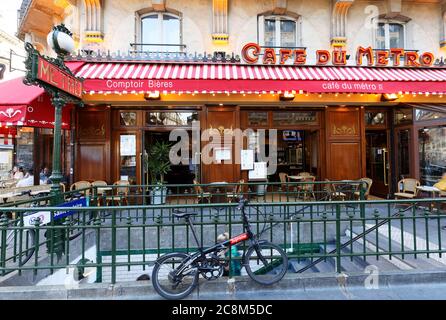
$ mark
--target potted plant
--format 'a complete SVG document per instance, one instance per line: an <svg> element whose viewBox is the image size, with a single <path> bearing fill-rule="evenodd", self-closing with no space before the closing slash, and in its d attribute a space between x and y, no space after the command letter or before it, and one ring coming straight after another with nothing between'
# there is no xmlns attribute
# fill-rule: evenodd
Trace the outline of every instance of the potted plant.
<svg viewBox="0 0 446 320"><path fill-rule="evenodd" d="M157 141L150 147L149 152L144 152L144 159L145 171L150 174L152 187L150 191L151 204L162 204L166 202L167 188L164 184L164 175L168 173L171 169L171 163L169 158L170 144L162 141Z"/></svg>

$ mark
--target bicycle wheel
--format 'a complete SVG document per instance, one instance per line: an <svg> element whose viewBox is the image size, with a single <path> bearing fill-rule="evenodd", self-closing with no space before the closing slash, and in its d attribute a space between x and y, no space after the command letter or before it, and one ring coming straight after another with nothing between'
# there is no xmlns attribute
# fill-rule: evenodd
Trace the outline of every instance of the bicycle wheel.
<svg viewBox="0 0 446 320"><path fill-rule="evenodd" d="M197 269L190 266L185 269L180 275L175 275L176 270L183 265L183 263L189 256L188 254L179 252L167 254L159 258L156 262L152 272L152 280L153 286L157 293L163 297L170 300L177 299L182 299L189 295L195 288L198 282L198 276L199 274Z"/></svg>
<svg viewBox="0 0 446 320"><path fill-rule="evenodd" d="M5 259L5 266L22 266L29 261L29 260L33 255L35 251L35 231L31 229L14 229L14 227L18 225L18 222L13 222L12 228L7 233L6 237L5 250L6 254Z"/></svg>
<svg viewBox="0 0 446 320"><path fill-rule="evenodd" d="M246 270L251 279L260 284L265 285L271 285L281 280L286 273L288 268L288 259L286 254L283 249L276 245L268 242L261 242L257 244L251 245L248 249L245 256L244 263Z"/></svg>

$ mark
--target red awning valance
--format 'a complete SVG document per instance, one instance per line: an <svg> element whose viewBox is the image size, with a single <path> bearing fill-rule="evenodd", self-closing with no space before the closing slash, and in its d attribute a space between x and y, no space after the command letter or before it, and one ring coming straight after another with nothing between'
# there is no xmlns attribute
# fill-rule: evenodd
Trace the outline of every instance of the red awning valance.
<svg viewBox="0 0 446 320"><path fill-rule="evenodd" d="M54 109L51 103L49 96L45 93L43 89L35 86L28 86L23 83L23 77L11 80L0 83L0 126L23 126L49 128L54 128ZM70 129L70 107L66 106L63 110L62 115L62 129Z"/></svg>
<svg viewBox="0 0 446 320"><path fill-rule="evenodd" d="M446 93L446 68L355 67L351 66L342 67L326 66L279 66L224 64L149 63L128 62L118 63L97 62L87 63L80 68L76 75L85 78L84 87L85 92L141 92L145 91L186 92L274 92L291 90L315 93L396 93L400 92L421 93Z"/></svg>

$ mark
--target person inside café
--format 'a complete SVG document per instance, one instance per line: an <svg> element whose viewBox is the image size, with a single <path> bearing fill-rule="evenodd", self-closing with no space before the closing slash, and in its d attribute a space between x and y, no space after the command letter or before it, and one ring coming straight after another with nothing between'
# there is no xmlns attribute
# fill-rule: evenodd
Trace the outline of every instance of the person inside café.
<svg viewBox="0 0 446 320"><path fill-rule="evenodd" d="M20 180L20 179L24 178L24 172L23 167L14 166L11 173L11 178L16 180Z"/></svg>
<svg viewBox="0 0 446 320"><path fill-rule="evenodd" d="M40 175L40 179L41 183L39 184L49 184L50 182L49 178L50 176L49 169L46 167L45 167L41 170Z"/></svg>
<svg viewBox="0 0 446 320"><path fill-rule="evenodd" d="M21 179L17 182L16 187L22 187L33 186L34 184L34 178L33 169L29 169L25 177Z"/></svg>

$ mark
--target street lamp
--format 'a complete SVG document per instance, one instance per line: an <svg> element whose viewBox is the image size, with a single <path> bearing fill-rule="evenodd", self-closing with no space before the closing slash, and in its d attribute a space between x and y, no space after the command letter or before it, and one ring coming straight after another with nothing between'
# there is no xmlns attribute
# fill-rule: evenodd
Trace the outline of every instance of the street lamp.
<svg viewBox="0 0 446 320"><path fill-rule="evenodd" d="M56 93L52 99L52 103L55 109L55 114L53 138L53 151L52 172L50 179L52 183L51 192L53 200L53 205L61 204L63 200L60 194L60 183L63 178L61 171L61 159L60 161L61 153L61 135L62 109L65 105L66 101ZM69 53L73 52L75 45L71 32L63 24L53 27L53 30L47 35L47 43L56 53L58 57L55 62L56 65L65 67L64 58Z"/></svg>
<svg viewBox="0 0 446 320"><path fill-rule="evenodd" d="M74 47L74 41L72 38L72 33L62 24L54 27L47 37L48 44L57 54L57 58L46 57L42 55L29 43L25 43L25 49L28 54L25 63L27 72L23 81L26 85L34 85L42 87L48 93L52 96L51 101L55 109L53 152L52 171L50 178L52 182L51 191L51 205L58 206L62 204L64 200L60 191L60 183L63 177L61 171L61 133L62 111L63 107L68 103L72 103L82 105L82 79L76 77L64 63L64 57L73 51ZM59 256L63 253L64 240L64 236L60 229L51 229L48 236L53 238L53 248Z"/></svg>

